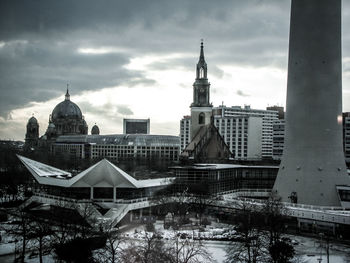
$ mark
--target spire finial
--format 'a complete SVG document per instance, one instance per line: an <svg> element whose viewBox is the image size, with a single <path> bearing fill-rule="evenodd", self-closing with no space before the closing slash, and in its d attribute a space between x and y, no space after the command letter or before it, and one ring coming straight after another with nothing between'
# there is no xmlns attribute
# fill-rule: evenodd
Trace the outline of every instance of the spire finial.
<svg viewBox="0 0 350 263"><path fill-rule="evenodd" d="M200 56L200 62L201 60L204 61L204 50L203 39L201 39L201 43Z"/></svg>
<svg viewBox="0 0 350 263"><path fill-rule="evenodd" d="M69 88L69 84L67 84L67 89L65 97L65 100L70 100Z"/></svg>

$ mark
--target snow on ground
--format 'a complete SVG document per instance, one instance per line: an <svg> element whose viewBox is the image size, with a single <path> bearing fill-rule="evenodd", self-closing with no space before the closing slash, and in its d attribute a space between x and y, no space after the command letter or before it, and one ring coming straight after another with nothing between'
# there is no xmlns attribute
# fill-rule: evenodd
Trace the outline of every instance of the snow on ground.
<svg viewBox="0 0 350 263"><path fill-rule="evenodd" d="M195 237L214 238L218 239L226 237L233 233L229 225L214 223L210 226L207 226L204 231L199 231L198 229L190 230L183 230L175 231L163 228L163 221L157 221L155 224L155 229L162 234L163 239L168 240L172 239L177 232L180 235L187 236L190 238ZM320 263L319 259L321 251L319 246L320 240L314 238L298 236L289 236L292 240L295 246L296 253L303 261L300 262L311 263ZM350 245L330 243L329 247L330 255L330 263L348 263L350 258ZM208 240L203 242L218 263L222 263L225 259L225 249L229 243L228 241ZM146 234L144 226L135 226L123 234L129 238L139 239ZM325 248L322 249L322 263L326 262ZM323 247L325 247L325 243L323 240Z"/></svg>
<svg viewBox="0 0 350 263"><path fill-rule="evenodd" d="M214 223L210 226L207 226L202 232L197 229L189 230L183 230L175 231L171 229L164 229L163 225L163 221L156 221L155 226L156 231L160 232L164 240L172 240L178 232L180 237L197 238L199 237L220 239L228 236L233 233L229 226L218 223ZM297 236L289 236L293 241L297 253L306 263L319 263L320 254L319 239ZM350 244L348 245L334 243L330 243L330 263L348 263L347 259L350 259ZM0 243L0 263L13 262L14 256L14 241L12 237L7 236L5 232L1 230L2 240ZM225 249L230 242L225 241L211 240L207 240L203 242L217 263L222 263L225 258ZM135 225L121 234L130 239L140 240L145 236L145 227L142 225ZM50 263L54 261L51 255L45 256L44 262ZM322 263L328 262L326 260L325 249L322 249ZM26 261L31 263L37 262L39 258L30 258L28 257ZM325 242L323 242L323 246L325 246Z"/></svg>

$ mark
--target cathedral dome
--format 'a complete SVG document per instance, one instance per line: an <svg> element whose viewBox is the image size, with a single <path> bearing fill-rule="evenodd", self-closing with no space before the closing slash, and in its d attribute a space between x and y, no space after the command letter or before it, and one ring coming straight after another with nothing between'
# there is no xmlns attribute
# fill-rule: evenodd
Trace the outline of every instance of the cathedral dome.
<svg viewBox="0 0 350 263"><path fill-rule="evenodd" d="M65 95L65 100L58 104L54 109L51 116L53 121L57 119L63 118L78 119L82 119L82 113L78 105L77 105L71 101L70 100L70 96L67 89L66 97Z"/></svg>
<svg viewBox="0 0 350 263"><path fill-rule="evenodd" d="M91 130L91 134L94 135L99 135L100 133L99 127L95 124L92 128Z"/></svg>

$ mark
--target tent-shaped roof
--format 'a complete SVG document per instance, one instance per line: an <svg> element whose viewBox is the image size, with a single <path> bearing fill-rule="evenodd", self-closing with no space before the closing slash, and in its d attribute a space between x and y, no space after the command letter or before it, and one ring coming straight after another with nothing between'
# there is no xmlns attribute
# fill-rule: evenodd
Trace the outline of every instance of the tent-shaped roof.
<svg viewBox="0 0 350 263"><path fill-rule="evenodd" d="M18 157L40 184L65 187L106 187L129 188L140 188L167 185L172 182L172 178L141 180L139 181L134 178L107 160L104 159L92 166L72 178L70 173L64 171L18 155Z"/></svg>

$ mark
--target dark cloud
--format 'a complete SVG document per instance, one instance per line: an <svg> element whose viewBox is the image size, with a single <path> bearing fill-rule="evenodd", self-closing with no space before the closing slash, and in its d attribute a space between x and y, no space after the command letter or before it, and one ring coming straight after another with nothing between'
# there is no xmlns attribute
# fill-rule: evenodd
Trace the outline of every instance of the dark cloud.
<svg viewBox="0 0 350 263"><path fill-rule="evenodd" d="M114 122L118 121L117 122L119 123L125 115L133 115L133 111L130 109L128 105L120 105L114 104L109 102L102 105L97 106L93 105L89 102L85 101L81 102L79 102L79 105L84 115L85 114L91 114L99 116L104 116L104 118ZM89 120L92 121L97 121L95 120Z"/></svg>
<svg viewBox="0 0 350 263"><path fill-rule="evenodd" d="M126 105L118 105L117 108L117 112L123 115L133 115L133 111Z"/></svg>
<svg viewBox="0 0 350 263"><path fill-rule="evenodd" d="M249 97L251 95L246 94L241 90L237 90L236 94L239 96L245 97Z"/></svg>
<svg viewBox="0 0 350 263"><path fill-rule="evenodd" d="M0 86L2 94L0 108L0 115L7 118L10 110L27 104L34 101L41 102L58 96L64 94L66 82L70 84L70 89L72 96L88 90L97 90L107 87L122 85L126 85L130 87L142 83L145 85L150 85L154 84L154 80L146 79L142 71L132 71L125 69L125 65L129 63L128 55L116 53L111 54L91 55L82 54L77 52L77 48L68 44L62 45L55 43L42 41L27 41L27 43L15 42L5 44L0 50L0 75L2 80Z"/></svg>
<svg viewBox="0 0 350 263"><path fill-rule="evenodd" d="M136 0L132 1L92 0L30 0L26 1L4 0L0 2L0 116L8 118L11 111L35 101L39 102L54 98L64 93L66 83L71 83L71 94L78 94L87 90L98 90L106 87L123 85L130 87L141 84L145 86L155 85L155 81L145 77L145 72L125 68L132 58L145 55L183 54L175 59L163 60L148 65L150 69L181 69L193 71L198 58L199 40L204 37L205 52L209 73L219 78L225 73L220 69L220 65L234 65L256 67L273 67L286 69L287 65L290 1L272 0L222 1L218 2L210 0L163 0ZM343 1L343 41L350 41L350 27L346 27L350 22L350 1ZM120 51L106 54L92 55L78 53L79 48L90 48L113 47ZM343 56L350 56L350 45L343 45ZM190 87L192 83L184 85Z"/></svg>

